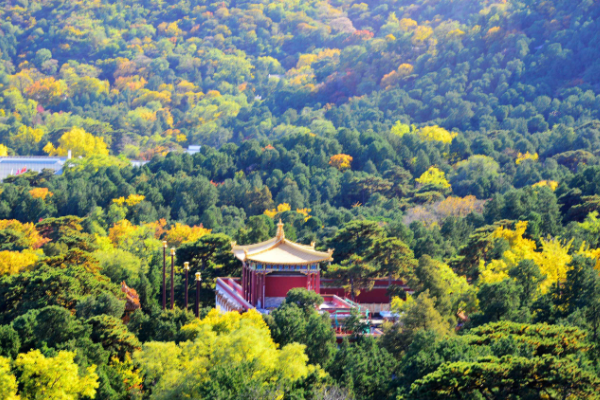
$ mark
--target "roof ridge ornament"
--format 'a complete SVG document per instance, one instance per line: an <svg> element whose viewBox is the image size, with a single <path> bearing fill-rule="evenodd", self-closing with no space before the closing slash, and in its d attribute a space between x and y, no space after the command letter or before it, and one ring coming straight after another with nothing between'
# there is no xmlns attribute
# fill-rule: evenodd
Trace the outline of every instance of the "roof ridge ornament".
<svg viewBox="0 0 600 400"><path fill-rule="evenodd" d="M276 238L281 240L284 239L285 239L284 226L284 225L281 219L279 219L279 223L277 225L277 231Z"/></svg>

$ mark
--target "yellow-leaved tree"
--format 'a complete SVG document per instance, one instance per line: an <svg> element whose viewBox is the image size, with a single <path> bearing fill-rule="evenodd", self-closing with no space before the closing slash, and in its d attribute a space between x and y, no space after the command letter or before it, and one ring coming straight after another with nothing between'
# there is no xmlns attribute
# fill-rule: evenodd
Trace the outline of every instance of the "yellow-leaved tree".
<svg viewBox="0 0 600 400"><path fill-rule="evenodd" d="M170 229L166 231L165 239L170 245L179 246L185 243L195 242L196 241L203 236L211 233L213 231L210 229L205 229L202 225L198 226L189 226L184 224L176 223Z"/></svg>
<svg viewBox="0 0 600 400"><path fill-rule="evenodd" d="M263 391L258 397L281 398L287 388L312 373L323 376L325 374L317 367L307 364L308 358L304 352L305 346L295 343L289 344L279 349L271 337L270 331L260 313L254 310L241 314L234 312L222 313L214 308L204 319L195 321L183 327L181 333L186 340L176 344L172 342L146 342L142 349L134 354L134 359L145 375L145 381L153 384L152 391L154 398L160 399L179 398L202 398L201 391L211 380L215 384L214 377L220 371L243 371L244 384ZM244 390L244 387L230 387L233 393Z"/></svg>
<svg viewBox="0 0 600 400"><path fill-rule="evenodd" d="M11 140L14 148L28 149L28 150L32 148L40 142L44 135L44 131L42 129L29 127L24 125L22 125L16 132L15 134L11 135Z"/></svg>
<svg viewBox="0 0 600 400"><path fill-rule="evenodd" d="M109 230L108 237L115 248L130 252L140 257L147 256L147 249L160 247L160 242L157 238L162 232L163 225L161 221L157 223L149 223L138 225L134 225L126 218L114 223Z"/></svg>
<svg viewBox="0 0 600 400"><path fill-rule="evenodd" d="M532 240L523 237L527 228L527 221L520 221L515 224L515 229L509 229L502 226L496 229L492 235L496 238L504 238L508 243L509 249L505 251L500 259L493 260L487 264L480 262L480 278L482 282L491 283L498 282L508 277L508 272L524 260L532 260L539 267L541 274L546 276L545 281L541 283L540 288L542 292L546 292L553 283L566 279L569 264L572 258L569 253L573 241L565 242L558 239L541 239L541 251L537 251L536 243Z"/></svg>
<svg viewBox="0 0 600 400"><path fill-rule="evenodd" d="M39 188L34 188L30 190L29 189L29 194L35 199L40 198L44 200L48 197L52 197L53 195L52 191L51 193L48 188L43 188L37 187Z"/></svg>
<svg viewBox="0 0 600 400"><path fill-rule="evenodd" d="M271 218L274 218L278 213L282 213L286 211L290 211L291 210L291 206L290 205L286 203L282 203L277 206L277 208L272 209L268 209L264 211L264 215L266 215Z"/></svg>
<svg viewBox="0 0 600 400"><path fill-rule="evenodd" d="M43 150L50 155L66 156L69 150L73 151L71 156L75 157L93 155L109 155L107 145L102 137L96 137L81 128L74 127L69 131L64 133L58 141L59 147L57 148L50 142L45 146Z"/></svg>
<svg viewBox="0 0 600 400"><path fill-rule="evenodd" d="M400 121L396 121L394 125L391 129L391 133L397 136L402 137L407 134L411 132L411 126L407 124L404 124Z"/></svg>
<svg viewBox="0 0 600 400"><path fill-rule="evenodd" d="M410 75L414 71L414 67L411 64L407 63L401 63L397 70L398 77L404 77Z"/></svg>
<svg viewBox="0 0 600 400"><path fill-rule="evenodd" d="M140 195L132 194L127 197L128 198L122 197L120 197L112 200L112 202L118 205L118 206L122 206L126 204L128 206L134 206L140 203L145 199L145 195Z"/></svg>
<svg viewBox="0 0 600 400"><path fill-rule="evenodd" d="M541 181L536 183L531 186L536 187L548 187L552 189L554 191L556 190L559 184L557 181L549 180L543 180Z"/></svg>
<svg viewBox="0 0 600 400"><path fill-rule="evenodd" d="M15 400L20 398L24 400L44 399L77 400L83 398L94 398L99 385L98 376L95 372L97 366L93 365L85 369L85 372L80 372L80 368L74 361L75 353L66 351L59 351L55 357L46 357L38 350L34 350L27 353L18 355L13 364L13 370L17 373L13 375L7 371L7 377L1 377L5 374L0 373L0 394L2 394L2 381L8 381L9 394ZM13 379L14 375L19 377L18 382L19 386L18 393L10 392ZM0 372L4 368L0 359Z"/></svg>
<svg viewBox="0 0 600 400"><path fill-rule="evenodd" d="M309 208L303 208L301 209L296 209L296 212L304 216L304 222L308 221L308 220L312 217L308 214L313 210Z"/></svg>
<svg viewBox="0 0 600 400"><path fill-rule="evenodd" d="M450 132L443 128L436 125L421 128L417 130L417 134L422 140L431 142L436 141L448 144L452 142L453 138L457 136L457 134L453 132Z"/></svg>
<svg viewBox="0 0 600 400"><path fill-rule="evenodd" d="M93 77L83 76L83 77L76 79L73 83L70 88L74 95L80 95L85 94L99 96L103 94L108 94L110 88L108 80L102 81L98 79Z"/></svg>
<svg viewBox="0 0 600 400"><path fill-rule="evenodd" d="M400 29L406 32L414 29L418 26L417 22L411 19L407 18L402 18L399 22Z"/></svg>
<svg viewBox="0 0 600 400"><path fill-rule="evenodd" d="M342 170L350 168L353 159L354 158L349 155L343 154L337 154L330 157L329 165L330 165L338 169L338 170Z"/></svg>
<svg viewBox="0 0 600 400"><path fill-rule="evenodd" d="M143 195L130 194L127 198L124 197L120 197L112 200L113 202L114 203L120 206L126 205L131 207L136 205L140 203L145 200L145 196Z"/></svg>
<svg viewBox="0 0 600 400"><path fill-rule="evenodd" d="M301 68L305 66L309 66L310 67L316 60L317 62L317 55L315 54L302 54L300 56L296 66L296 68Z"/></svg>
<svg viewBox="0 0 600 400"><path fill-rule="evenodd" d="M22 252L14 251L0 251L0 276L5 275L17 274L34 265L38 258L36 254L30 251L26 250Z"/></svg>
<svg viewBox="0 0 600 400"><path fill-rule="evenodd" d="M49 241L49 239L43 237L38 231L33 223L21 223L20 221L12 219L13 220L0 220L0 231L7 229L11 230L18 233L23 244L24 244L29 248L34 250L39 248Z"/></svg>
<svg viewBox="0 0 600 400"><path fill-rule="evenodd" d="M133 225L128 219L124 219L115 223L109 230L109 234L108 236L115 247L119 247L125 242L132 237L137 235L140 226Z"/></svg>
<svg viewBox="0 0 600 400"><path fill-rule="evenodd" d="M423 173L420 177L415 179L415 181L423 185L432 185L439 186L443 188L450 188L451 186L447 180L443 171L432 165L428 170Z"/></svg>
<svg viewBox="0 0 600 400"><path fill-rule="evenodd" d="M536 162L539 158L539 157L537 153L529 154L531 153L527 152L523 154L519 152L516 161L515 161L517 165L518 165L525 161L531 161Z"/></svg>
<svg viewBox="0 0 600 400"><path fill-rule="evenodd" d="M412 41L414 45L418 45L422 44L433 35L433 29L428 26L422 25L415 28L412 39Z"/></svg>
<svg viewBox="0 0 600 400"><path fill-rule="evenodd" d="M22 223L16 220L0 220L0 232L5 231L9 232L9 237L16 237L23 251L14 251L8 250L0 251L0 275L15 274L19 273L33 266L39 258L35 251L50 240L45 238L38 232L33 223Z"/></svg>
<svg viewBox="0 0 600 400"><path fill-rule="evenodd" d="M17 394L17 381L15 376L11 372L10 359L0 356L0 399L7 400L19 400L20 398Z"/></svg>
<svg viewBox="0 0 600 400"><path fill-rule="evenodd" d="M140 195L132 194L130 195L129 195L125 202L127 205L131 207L136 205L140 203L145 200L145 196L144 195Z"/></svg>
<svg viewBox="0 0 600 400"><path fill-rule="evenodd" d="M8 147L2 144L0 144L0 157L4 157L8 156Z"/></svg>

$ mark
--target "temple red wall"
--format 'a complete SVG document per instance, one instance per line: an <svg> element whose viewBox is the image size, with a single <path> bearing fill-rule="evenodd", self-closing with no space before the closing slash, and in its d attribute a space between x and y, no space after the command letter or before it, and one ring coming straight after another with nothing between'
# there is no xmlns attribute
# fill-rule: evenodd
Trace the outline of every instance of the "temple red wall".
<svg viewBox="0 0 600 400"><path fill-rule="evenodd" d="M285 297L290 289L298 287L306 287L307 283L307 277L303 275L301 276L287 276L267 275L265 285L265 297ZM387 295L388 280L378 280L372 290L368 291L363 291L355 300L360 303L389 303L390 299ZM345 292L343 288L330 286L335 284L334 280L326 279L322 279L326 285L322 284L320 290L321 294L329 294L336 295L342 298L346 297L351 298L349 294ZM403 281L393 281L392 284L403 285Z"/></svg>
<svg viewBox="0 0 600 400"><path fill-rule="evenodd" d="M275 276L267 275L265 285L265 297L285 297L290 289L298 287L306 287L307 283L307 277L303 275L304 276Z"/></svg>
<svg viewBox="0 0 600 400"><path fill-rule="evenodd" d="M372 290L368 291L361 291L360 295L356 297L356 302L361 303L389 303L391 299L387 296L388 280L377 280ZM330 279L322 279L322 283L320 290L322 294L333 294L343 298L346 297L351 299L350 293L345 293L344 289L340 287L334 287L335 282ZM403 281L397 280L399 281L393 281L392 284L399 285L404 285ZM333 286L328 286L328 284Z"/></svg>
<svg viewBox="0 0 600 400"><path fill-rule="evenodd" d="M375 288L370 291L364 291L356 298L356 302L361 303L388 303L390 300L386 293L387 293L387 288ZM333 294L343 298L346 297L351 298L344 290L343 288L327 288L321 287L321 294Z"/></svg>
<svg viewBox="0 0 600 400"><path fill-rule="evenodd" d="M365 291L361 292L359 296L357 296L357 302L362 303L386 303L390 302L390 298L387 295L387 287L385 288L374 288L370 291Z"/></svg>

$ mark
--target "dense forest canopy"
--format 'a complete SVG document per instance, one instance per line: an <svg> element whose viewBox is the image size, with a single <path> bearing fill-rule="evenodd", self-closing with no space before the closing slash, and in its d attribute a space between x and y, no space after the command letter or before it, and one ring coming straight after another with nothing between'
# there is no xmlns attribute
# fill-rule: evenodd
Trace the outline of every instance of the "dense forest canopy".
<svg viewBox="0 0 600 400"><path fill-rule="evenodd" d="M141 1L8 1L0 12L3 101L2 143L19 154L42 154L50 141L56 150L71 143L61 136L75 126L103 139L112 153L145 158L192 143L219 147L226 143L281 138L297 132L329 137L342 127L385 135L395 123L439 126L460 132L462 137L478 144L477 153L505 150L486 143L502 131L518 133L520 141L507 147L519 152L536 151L550 157L569 150L590 150L595 142L558 147L544 138L558 125L575 128L598 118L597 22L598 9L594 2L387 1L370 3L347 1L224 2L178 1L149 2Z"/></svg>
<svg viewBox="0 0 600 400"><path fill-rule="evenodd" d="M593 1L355 0L249 0L210 2L198 0L5 0L0 7L0 156L72 156L61 173L25 171L0 182L0 399L298 399L600 399L600 83L600 3ZM322 266L324 276L339 281L351 298L372 287L374 278L403 279L413 293L391 287L391 307L400 321L386 324L381 338L364 335L364 323L357 314L344 323L350 338L338 346L329 318L313 309L323 299L304 290L290 291L284 303L269 315L220 313L213 309L216 277L240 275L240 264L230 253L232 240L244 245L272 237L280 218L289 239L334 251L334 263ZM163 241L176 249L175 310L161 310ZM200 319L183 308L184 292L195 289L193 278L186 289L182 266L185 261L202 274ZM183 150L194 144L202 147L193 155Z"/></svg>

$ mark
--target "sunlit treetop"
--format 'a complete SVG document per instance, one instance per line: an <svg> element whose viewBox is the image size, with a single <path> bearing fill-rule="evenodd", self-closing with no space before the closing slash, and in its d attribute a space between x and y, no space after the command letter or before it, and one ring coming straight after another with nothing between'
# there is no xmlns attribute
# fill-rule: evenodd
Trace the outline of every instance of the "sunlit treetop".
<svg viewBox="0 0 600 400"><path fill-rule="evenodd" d="M416 182L425 185L432 185L439 186L443 188L450 188L451 186L447 180L443 171L436 167L432 166L419 177L415 179Z"/></svg>
<svg viewBox="0 0 600 400"><path fill-rule="evenodd" d="M531 161L536 162L539 158L538 154L536 153L531 154L527 152L523 154L519 152L516 161L517 166L525 161Z"/></svg>
<svg viewBox="0 0 600 400"><path fill-rule="evenodd" d="M559 184L559 182L551 180L543 180L541 181L536 183L531 186L536 187L548 187L554 191L556 190Z"/></svg>
<svg viewBox="0 0 600 400"><path fill-rule="evenodd" d="M291 210L291 206L290 205L286 203L281 203L283 204L279 204L276 208L272 209L268 209L264 211L264 215L266 215L271 218L274 218L277 214L282 213L286 211L290 211Z"/></svg>
<svg viewBox="0 0 600 400"><path fill-rule="evenodd" d="M353 159L350 155L342 154L332 155L329 161L329 165L330 165L340 170L342 170L350 168Z"/></svg>
<svg viewBox="0 0 600 400"><path fill-rule="evenodd" d="M59 147L57 148L50 142L44 147L44 151L50 155L67 156L69 149L73 157L92 155L108 155L108 150L103 138L99 137L95 137L81 128L75 127L62 135L58 141Z"/></svg>

